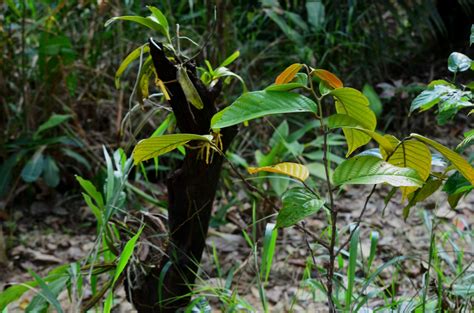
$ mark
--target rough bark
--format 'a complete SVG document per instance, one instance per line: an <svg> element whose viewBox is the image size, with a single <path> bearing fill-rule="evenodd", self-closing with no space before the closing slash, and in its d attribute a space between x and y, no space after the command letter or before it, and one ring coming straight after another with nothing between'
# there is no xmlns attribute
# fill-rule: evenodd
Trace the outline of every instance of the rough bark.
<svg viewBox="0 0 474 313"><path fill-rule="evenodd" d="M185 158L180 168L176 169L169 177L167 183L169 204L168 211L168 224L170 239L167 251L167 256L142 279L139 286L132 286L132 301L138 312L173 312L189 303L191 291L201 258L204 247L215 194L223 161L223 157L215 153L212 161L208 164L197 156L198 150L187 149ZM204 108L200 111L188 103L180 85L176 80L177 67L167 58L161 45L154 42L150 38L150 51L156 71L160 79L165 82L171 96L170 104L176 117L178 129L184 133L209 134L211 117L217 112L215 101L221 86L209 91L196 77L194 67L187 62L186 66L191 80L197 89L204 104ZM225 151L236 133L236 128L227 128L221 131ZM160 274L165 277L160 291Z"/></svg>

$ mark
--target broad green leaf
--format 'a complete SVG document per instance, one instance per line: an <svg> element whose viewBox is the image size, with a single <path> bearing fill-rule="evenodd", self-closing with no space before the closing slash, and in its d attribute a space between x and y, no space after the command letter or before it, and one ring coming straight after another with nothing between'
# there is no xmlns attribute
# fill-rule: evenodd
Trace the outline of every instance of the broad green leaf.
<svg viewBox="0 0 474 313"><path fill-rule="evenodd" d="M235 51L235 52L224 60L219 66L220 67L226 67L236 60L240 55L240 53L239 51Z"/></svg>
<svg viewBox="0 0 474 313"><path fill-rule="evenodd" d="M187 101L195 107L200 110L204 108L203 102L197 90L187 73L187 69L183 66L178 66L177 75L177 79L185 95Z"/></svg>
<svg viewBox="0 0 474 313"><path fill-rule="evenodd" d="M157 20L151 17L131 16L121 16L117 17L114 17L105 22L105 27L109 26L112 23L119 20L130 21L134 22L149 28L150 29L157 31L166 36L167 36L167 32L163 25L162 25L156 21Z"/></svg>
<svg viewBox="0 0 474 313"><path fill-rule="evenodd" d="M363 133L369 136L379 144L387 153L391 153L393 150L392 144L382 135L374 131L369 130L361 127L360 122L359 122L350 116L346 114L334 114L329 116L327 120L329 128L340 128L352 130Z"/></svg>
<svg viewBox="0 0 474 313"><path fill-rule="evenodd" d="M130 64L132 62L140 57L140 55L148 53L150 49L148 43L135 49L124 59L117 70L115 74L115 86L118 90L120 87L120 79L122 75L126 69Z"/></svg>
<svg viewBox="0 0 474 313"><path fill-rule="evenodd" d="M456 171L447 179L444 186L443 187L443 191L444 191L450 195L461 193L467 191L474 189L474 185L470 184L468 180L457 171Z"/></svg>
<svg viewBox="0 0 474 313"><path fill-rule="evenodd" d="M45 160L44 161L43 171L42 175L45 182L49 187L55 187L59 184L60 180L59 168L58 167L54 159L50 156L46 156Z"/></svg>
<svg viewBox="0 0 474 313"><path fill-rule="evenodd" d="M461 53L456 52L452 52L454 53L451 53L448 59L448 70L454 73L458 72L462 72L468 70L471 66L471 64L472 60L467 56Z"/></svg>
<svg viewBox="0 0 474 313"><path fill-rule="evenodd" d="M282 228L292 226L309 216L319 211L324 204L324 200L318 198L312 193L305 188L301 187L296 187L287 191L282 197L283 207L278 214L276 227Z"/></svg>
<svg viewBox="0 0 474 313"><path fill-rule="evenodd" d="M381 115L383 108L380 98L372 86L368 84L365 84L362 90L362 92L369 100L369 105L371 109L376 115L378 118Z"/></svg>
<svg viewBox="0 0 474 313"><path fill-rule="evenodd" d="M336 98L336 113L348 115L358 121L361 127L369 130L374 131L376 127L376 118L374 112L369 107L369 101L362 93L355 89L351 88L338 88L333 90L329 93ZM343 132L346 138L348 149L346 156L347 157L358 148L366 144L370 141L371 137L351 129L343 129Z"/></svg>
<svg viewBox="0 0 474 313"><path fill-rule="evenodd" d="M284 84L291 82L296 75L301 69L303 65L299 63L296 63L289 66L279 75L278 76L275 81L275 85L279 85Z"/></svg>
<svg viewBox="0 0 474 313"><path fill-rule="evenodd" d="M66 114L65 115L59 114L53 114L48 120L39 126L34 135L34 137L36 137L42 132L46 130L57 126L63 123L72 117L72 115Z"/></svg>
<svg viewBox="0 0 474 313"><path fill-rule="evenodd" d="M233 104L214 115L211 121L211 127L215 129L223 128L268 115L290 113L307 112L317 112L317 106L315 102L302 95L290 92L278 91L257 91L246 93L239 97Z"/></svg>
<svg viewBox="0 0 474 313"><path fill-rule="evenodd" d="M356 156L344 162L337 167L333 175L333 181L335 185L350 184L372 184L387 183L393 186L409 186L420 187L423 183L416 171L412 169L397 167L374 156Z"/></svg>
<svg viewBox="0 0 474 313"><path fill-rule="evenodd" d="M458 170L470 183L474 185L474 170L472 166L463 158L458 154L446 147L442 145L435 141L418 134L410 134L411 137L423 142L428 145L435 149L443 155L447 159L451 162L454 167L458 169Z"/></svg>
<svg viewBox="0 0 474 313"><path fill-rule="evenodd" d="M342 82L337 76L330 72L326 70L322 69L316 69L312 71L312 74L319 78L319 79L323 81L329 86L333 88L340 88L344 87Z"/></svg>
<svg viewBox="0 0 474 313"><path fill-rule="evenodd" d="M150 138L142 140L136 145L132 153L135 165L143 161L160 156L177 148L184 145L192 140L205 141L210 143L212 140L212 135L181 134L169 134Z"/></svg>
<svg viewBox="0 0 474 313"><path fill-rule="evenodd" d="M421 108L423 111L427 110L437 104L441 99L439 94L436 90L432 89L427 89L422 92L412 101L410 109L410 113L415 111L416 110Z"/></svg>
<svg viewBox="0 0 474 313"><path fill-rule="evenodd" d="M398 140L391 139L395 141L393 142L394 152L390 154L390 158L387 160L388 155L385 151L381 150L381 153L384 159L391 164L399 167L410 168L416 170L422 180L426 181L430 175L432 158L429 148L423 143L414 139L410 139L400 143ZM401 187L402 194L402 198L405 199L407 195L418 189L415 187Z"/></svg>
<svg viewBox="0 0 474 313"><path fill-rule="evenodd" d="M39 178L42 173L44 169L44 157L42 153L44 149L39 149L25 165L22 170L21 172L21 176L24 181L30 183L35 181Z"/></svg>
<svg viewBox="0 0 474 313"><path fill-rule="evenodd" d="M256 167L248 167L248 173L253 174L264 171L265 172L271 172L275 173L282 174L293 177L301 181L303 181L307 179L309 175L308 169L303 165L297 163L285 162L281 163L271 166L267 166L255 168Z"/></svg>

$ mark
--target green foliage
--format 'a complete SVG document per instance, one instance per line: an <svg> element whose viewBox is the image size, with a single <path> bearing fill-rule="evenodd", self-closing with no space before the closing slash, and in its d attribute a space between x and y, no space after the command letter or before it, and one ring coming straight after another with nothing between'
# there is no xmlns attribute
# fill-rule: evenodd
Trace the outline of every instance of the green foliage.
<svg viewBox="0 0 474 313"><path fill-rule="evenodd" d="M288 190L282 197L282 208L278 214L276 226L281 228L293 226L302 220L318 212L324 204L326 202L319 198L305 188L295 187Z"/></svg>

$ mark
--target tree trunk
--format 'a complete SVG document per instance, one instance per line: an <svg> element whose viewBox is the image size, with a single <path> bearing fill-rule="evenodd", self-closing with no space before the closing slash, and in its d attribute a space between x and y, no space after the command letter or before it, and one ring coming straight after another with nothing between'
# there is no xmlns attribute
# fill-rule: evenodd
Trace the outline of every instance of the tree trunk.
<svg viewBox="0 0 474 313"><path fill-rule="evenodd" d="M169 204L168 212L169 243L165 257L140 280L139 286L129 286L131 290L132 301L138 312L173 312L189 303L193 284L200 262L205 243L214 198L224 157L215 153L211 163L206 164L205 160L198 158L198 150L188 148L182 165L171 174L167 182ZM157 44L150 38L150 51L158 77L164 82L171 96L170 104L176 117L178 127L182 133L209 134L211 118L217 111L214 103L221 87L220 83L214 90L208 90L196 76L194 67L188 63L185 65L188 70L189 77L198 91L205 107L200 111L188 103L180 85L176 80L177 67L166 57L161 44ZM236 128L227 128L222 131L223 147L225 152L236 133Z"/></svg>

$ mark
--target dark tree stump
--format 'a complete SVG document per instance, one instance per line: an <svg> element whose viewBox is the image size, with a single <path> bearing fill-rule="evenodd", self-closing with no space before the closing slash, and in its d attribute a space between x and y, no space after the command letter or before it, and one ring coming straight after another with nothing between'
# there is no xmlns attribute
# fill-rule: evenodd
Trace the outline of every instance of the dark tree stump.
<svg viewBox="0 0 474 313"><path fill-rule="evenodd" d="M205 160L199 159L197 150L187 149L185 158L180 168L176 169L169 177L167 183L169 204L168 213L169 242L167 250L167 256L162 259L161 263L150 269L147 275L139 280L140 286L130 286L133 305L140 312L173 312L187 305L190 300L190 295L205 244L212 207L223 161L223 157L215 153L211 163L206 164ZM196 76L194 67L189 62L185 65L191 80L197 89L204 104L204 108L200 111L188 103L179 83L176 81L177 67L167 58L162 45L150 39L150 51L156 71L160 79L165 82L171 97L170 104L176 117L178 128L182 133L209 134L211 117L217 112L215 104L216 97L220 91L220 83L214 90L208 90ZM221 130L224 150L225 152L236 133L236 128L231 127ZM161 290L159 291L160 273L164 278Z"/></svg>

